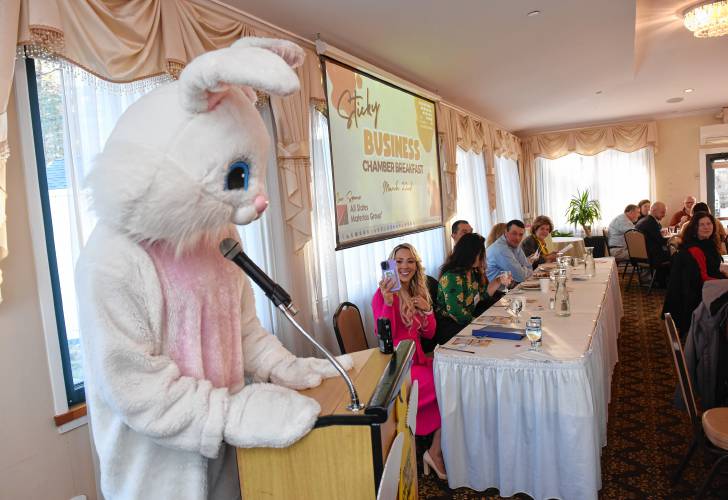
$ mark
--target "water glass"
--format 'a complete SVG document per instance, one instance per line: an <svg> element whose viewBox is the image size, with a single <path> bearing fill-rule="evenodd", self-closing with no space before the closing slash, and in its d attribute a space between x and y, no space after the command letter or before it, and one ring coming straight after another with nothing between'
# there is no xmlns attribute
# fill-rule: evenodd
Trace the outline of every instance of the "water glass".
<svg viewBox="0 0 728 500"><path fill-rule="evenodd" d="M516 296L512 296L506 312L515 317L514 322L516 325L520 324L519 316L523 309L524 305L524 298L520 296Z"/></svg>
<svg viewBox="0 0 728 500"><path fill-rule="evenodd" d="M529 350L535 351L540 349L542 334L542 326L540 317L532 317L526 321L526 335L531 344Z"/></svg>

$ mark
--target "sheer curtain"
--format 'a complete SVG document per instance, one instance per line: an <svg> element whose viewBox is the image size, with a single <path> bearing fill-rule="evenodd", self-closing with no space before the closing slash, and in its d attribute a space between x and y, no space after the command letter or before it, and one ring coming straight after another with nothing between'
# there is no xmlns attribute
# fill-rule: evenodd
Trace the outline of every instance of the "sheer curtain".
<svg viewBox="0 0 728 500"><path fill-rule="evenodd" d="M536 159L537 190L537 206L540 213L551 217L557 229L561 230L574 231L574 226L567 223L565 214L569 200L578 190L582 192L589 188L590 198L600 201L602 218L594 224L598 228L608 225L613 218L622 213L627 204L636 203L641 199L652 199L651 194L653 182L653 151L651 146L627 154L616 150L607 150L593 156L585 156L573 153L551 161L540 157Z"/></svg>
<svg viewBox="0 0 728 500"><path fill-rule="evenodd" d="M371 300L381 278L380 263L398 243L407 242L413 245L421 256L427 274L437 277L445 256L444 242L445 234L443 227L334 252L335 238L332 178L327 118L318 111L312 111L312 128L313 200L313 236L308 266L311 270L311 288L318 316L316 320L317 329L330 331L333 339L332 318L335 310L341 302L348 301L357 305L361 311L370 347L375 345L374 320L371 309Z"/></svg>
<svg viewBox="0 0 728 500"><path fill-rule="evenodd" d="M495 156L496 176L496 183L497 187L496 198L497 208L496 206L497 222L506 222L513 219L522 219L522 211L521 192L518 168L516 161L506 157Z"/></svg>
<svg viewBox="0 0 728 500"><path fill-rule="evenodd" d="M488 192L486 178L485 163L483 155L470 151L465 151L458 146L456 153L457 169L456 177L457 185L457 212L455 218L467 220L475 231L486 237L492 225L489 209Z"/></svg>
<svg viewBox="0 0 728 500"><path fill-rule="evenodd" d="M63 104L63 158L65 181L60 189L53 189L49 192L51 201L55 244L68 339L78 338L79 332L74 276L74 267L80 251L85 244L96 223L95 214L90 210L89 194L84 187L84 178L93 165L94 158L102 149L121 114L136 100L159 85L159 79L142 84L138 82L129 85L111 84L101 81L77 68L70 68L64 64L41 62L40 66L55 64L62 83L60 90ZM284 262L286 258L276 258L273 240L282 241L283 236L275 234L281 225L271 224L271 220L281 220L280 205L273 194L270 207L258 221L238 228L246 253L264 270L276 278L277 274L273 262ZM277 332L279 326L272 306L261 290L253 283L257 312L263 326L271 332ZM274 145L272 146L267 175L269 193L278 193ZM260 111L271 135L272 123L270 110L267 106ZM54 158L47 158L50 167Z"/></svg>

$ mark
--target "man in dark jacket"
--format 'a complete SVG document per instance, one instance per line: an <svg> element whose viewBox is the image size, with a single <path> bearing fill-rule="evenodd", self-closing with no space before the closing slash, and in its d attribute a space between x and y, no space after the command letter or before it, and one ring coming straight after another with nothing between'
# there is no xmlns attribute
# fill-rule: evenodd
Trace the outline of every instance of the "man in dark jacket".
<svg viewBox="0 0 728 500"><path fill-rule="evenodd" d="M668 284L670 255L667 245L667 240L662 235L662 228L660 222L664 217L666 213L666 206L663 202L657 201L651 206L649 215L639 220L634 228L645 235L646 248L650 263L656 269L654 277L654 282L657 286L664 287Z"/></svg>

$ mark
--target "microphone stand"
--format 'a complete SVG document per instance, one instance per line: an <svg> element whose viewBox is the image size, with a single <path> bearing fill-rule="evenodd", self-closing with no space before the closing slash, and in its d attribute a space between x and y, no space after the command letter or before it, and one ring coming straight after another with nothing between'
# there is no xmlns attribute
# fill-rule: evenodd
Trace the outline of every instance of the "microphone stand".
<svg viewBox="0 0 728 500"><path fill-rule="evenodd" d="M254 263L242 250L238 242L230 238L225 238L220 245L220 250L224 257L237 265L263 290L265 294L302 335L312 343L331 362L347 384L351 399L347 409L352 412L359 412L365 408L359 399L358 394L350 377L346 371L331 353L302 328L293 317L298 312L293 305L289 294L277 284Z"/></svg>
<svg viewBox="0 0 728 500"><path fill-rule="evenodd" d="M277 307L288 320L292 323L294 327L312 343L319 351L323 353L326 357L334 366L344 379L348 387L351 399L350 404L346 407L349 411L358 412L366 408L360 402L357 392L350 377L346 371L330 352L304 330L293 317L289 311L290 308L280 303Z"/></svg>

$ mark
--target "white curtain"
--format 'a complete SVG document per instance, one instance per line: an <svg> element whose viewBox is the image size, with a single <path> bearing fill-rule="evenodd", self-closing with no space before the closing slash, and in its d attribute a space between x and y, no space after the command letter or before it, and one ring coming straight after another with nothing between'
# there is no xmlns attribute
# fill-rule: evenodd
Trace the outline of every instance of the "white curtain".
<svg viewBox="0 0 728 500"><path fill-rule="evenodd" d="M312 156L314 185L313 190L313 227L312 250L308 258L312 279L312 294L318 315L316 328L332 332L332 315L341 302L348 301L357 305L361 311L370 346L375 346L374 321L371 309L371 300L381 278L380 262L386 259L392 249L399 243L408 242L416 248L422 258L427 274L437 278L445 256L444 245L445 231L439 228L334 252L335 238L332 178L329 138L326 117L317 111L312 111Z"/></svg>
<svg viewBox="0 0 728 500"><path fill-rule="evenodd" d="M42 117L44 134L52 134L51 127L63 127L63 156L59 158L46 157L55 245L67 334L70 346L79 336L77 305L74 277L74 267L79 254L95 225L96 219L90 208L88 193L84 186L84 178L93 165L94 158L102 149L121 114L136 100L159 85L159 80L126 85L105 83L79 69L52 62L36 61L39 78L56 78L63 106L62 115L57 123L52 123L53 116ZM275 279L277 275L285 276L287 270L274 266L274 262L285 263L285 257L276 256L276 247L271 241L282 241L281 224L271 224L272 220L281 220L280 204L274 194L269 208L261 219L247 226L239 227L244 249L255 262ZM278 334L281 328L271 304L257 285L253 285L258 315L264 327ZM270 193L277 193L277 174L274 146L271 146L271 159L267 174ZM271 114L267 106L260 110L265 123L272 134ZM81 374L74 370L74 379L82 380ZM288 334L282 339L291 348L290 342L284 340L292 336Z"/></svg>
<svg viewBox="0 0 728 500"><path fill-rule="evenodd" d="M456 175L457 187L457 212L455 218L467 220L476 232L486 237L492 225L489 207L488 194L486 178L485 163L483 155L470 151L465 151L459 147L456 151L457 171Z"/></svg>
<svg viewBox="0 0 728 500"><path fill-rule="evenodd" d="M507 222L514 219L522 219L522 210L521 191L517 161L506 157L495 156L496 176L496 183L497 187L496 198L496 206L497 222Z"/></svg>
<svg viewBox="0 0 728 500"><path fill-rule="evenodd" d="M626 153L615 150L607 150L593 156L585 156L573 153L551 161L540 157L536 159L537 190L537 205L539 213L551 217L557 230L574 231L574 226L567 223L565 215L570 198L579 192L589 188L590 198L600 201L602 218L594 224L596 228L607 226L613 218L622 213L626 205L631 203L636 204L642 199L651 199L653 180L653 152L651 146L631 153Z"/></svg>

